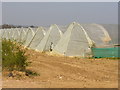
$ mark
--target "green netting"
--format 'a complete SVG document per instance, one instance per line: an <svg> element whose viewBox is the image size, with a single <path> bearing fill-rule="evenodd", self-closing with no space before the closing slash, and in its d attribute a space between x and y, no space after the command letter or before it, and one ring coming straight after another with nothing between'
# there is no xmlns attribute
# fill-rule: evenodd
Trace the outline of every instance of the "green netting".
<svg viewBox="0 0 120 90"><path fill-rule="evenodd" d="M110 48L92 48L93 57L100 58L114 57L120 57L120 53L119 55L120 51L120 47L114 47Z"/></svg>

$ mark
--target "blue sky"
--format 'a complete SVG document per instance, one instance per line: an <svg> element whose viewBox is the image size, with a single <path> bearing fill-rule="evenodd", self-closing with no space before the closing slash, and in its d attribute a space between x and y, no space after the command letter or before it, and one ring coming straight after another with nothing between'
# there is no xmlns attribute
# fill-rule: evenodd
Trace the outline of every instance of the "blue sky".
<svg viewBox="0 0 120 90"><path fill-rule="evenodd" d="M7 24L22 25L30 25L43 26L47 26L53 24L65 25L70 23L74 21L81 23L93 23L110 24L117 24L118 20L118 9L117 2L95 2L74 2L76 3L70 2L50 2L18 2L3 2L2 5L2 19L3 24Z"/></svg>

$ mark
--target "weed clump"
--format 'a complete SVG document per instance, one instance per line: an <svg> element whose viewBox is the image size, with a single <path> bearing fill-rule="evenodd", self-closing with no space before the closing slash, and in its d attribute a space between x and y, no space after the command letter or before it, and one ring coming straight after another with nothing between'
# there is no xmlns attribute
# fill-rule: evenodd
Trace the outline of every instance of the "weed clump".
<svg viewBox="0 0 120 90"><path fill-rule="evenodd" d="M27 65L28 65L27 58L27 56L25 54L25 49L22 49L21 45L11 41L12 40L8 40L4 39L2 41L2 67L3 69L7 69L9 71L17 70L20 71L24 71L25 70Z"/></svg>

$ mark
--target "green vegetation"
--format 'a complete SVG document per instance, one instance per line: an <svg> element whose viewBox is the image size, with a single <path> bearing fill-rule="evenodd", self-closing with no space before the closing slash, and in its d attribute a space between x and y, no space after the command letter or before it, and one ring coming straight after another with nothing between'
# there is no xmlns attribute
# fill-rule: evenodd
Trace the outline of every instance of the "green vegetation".
<svg viewBox="0 0 120 90"><path fill-rule="evenodd" d="M2 66L3 70L7 71L6 70L10 72L8 75L10 78L10 76L14 77L14 73L16 73L15 77L20 78L22 75L18 73L21 72L24 74L24 72L26 76L36 76L40 75L38 74L37 73L30 70L27 70L26 68L30 62L27 61L28 57L28 56L25 55L27 49L26 49L21 46L21 42L16 43L16 41L14 41L3 39L2 42Z"/></svg>
<svg viewBox="0 0 120 90"><path fill-rule="evenodd" d="M8 40L4 39L2 41L2 65L3 69L6 69L10 71L16 70L23 71L25 70L27 65L28 65L27 58L27 56L25 54L25 49L22 49L21 45L11 41L12 40Z"/></svg>
<svg viewBox="0 0 120 90"><path fill-rule="evenodd" d="M103 59L115 60L120 60L120 57L107 57Z"/></svg>
<svg viewBox="0 0 120 90"><path fill-rule="evenodd" d="M25 73L26 71L26 75L37 76L41 75L37 73L30 70L26 70Z"/></svg>

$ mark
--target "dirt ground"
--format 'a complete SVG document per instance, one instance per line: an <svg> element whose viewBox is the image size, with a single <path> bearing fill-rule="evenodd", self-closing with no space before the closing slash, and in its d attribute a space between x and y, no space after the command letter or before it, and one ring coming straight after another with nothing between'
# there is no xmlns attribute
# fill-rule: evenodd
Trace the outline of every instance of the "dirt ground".
<svg viewBox="0 0 120 90"><path fill-rule="evenodd" d="M118 60L114 60L98 59L83 59L75 58L61 57L51 56L30 50L28 50L27 52L27 56L28 54L29 56L28 62L29 61L33 62L26 68L36 72L40 75L38 76L31 77L27 77L20 79L19 79L3 76L3 80L2 85L3 88L117 88L118 86Z"/></svg>

